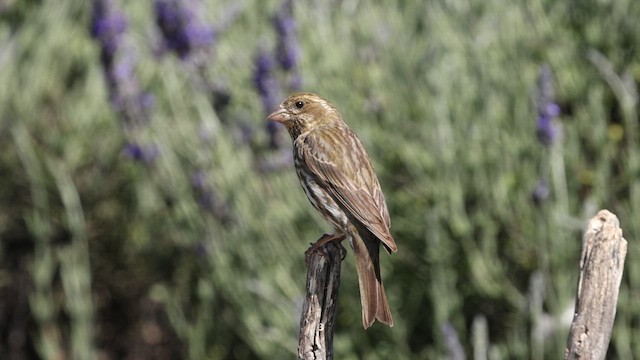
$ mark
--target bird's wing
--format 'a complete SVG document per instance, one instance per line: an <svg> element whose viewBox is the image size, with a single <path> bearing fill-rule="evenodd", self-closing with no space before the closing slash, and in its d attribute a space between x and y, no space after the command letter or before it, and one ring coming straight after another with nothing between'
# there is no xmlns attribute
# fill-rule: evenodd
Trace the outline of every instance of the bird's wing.
<svg viewBox="0 0 640 360"><path fill-rule="evenodd" d="M347 127L333 127L325 129L319 129L300 137L298 149L300 154L320 185L328 191L340 205L384 243L391 252L397 251L397 246L389 231L390 219L384 196L370 161L360 140Z"/></svg>

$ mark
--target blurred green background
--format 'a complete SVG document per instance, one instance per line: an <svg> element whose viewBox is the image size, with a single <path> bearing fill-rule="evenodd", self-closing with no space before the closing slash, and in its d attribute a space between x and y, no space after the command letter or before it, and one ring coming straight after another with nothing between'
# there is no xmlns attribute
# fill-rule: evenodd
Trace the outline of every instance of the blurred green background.
<svg viewBox="0 0 640 360"><path fill-rule="evenodd" d="M290 161L290 140L280 130L265 126L266 108L297 88L315 92L332 101L364 143L374 163L389 205L398 254L382 256L383 276L396 326L362 329L357 281L351 252L344 262L335 343L336 359L555 359L562 357L574 300L582 235L586 220L605 207L618 215L630 246L608 358L640 359L640 269L634 240L640 233L640 155L637 82L640 78L640 2L631 0L537 1L488 0L416 1L303 0L289 4L274 0L164 1L174 12L180 5L187 21L161 22L159 1L3 0L0 11L0 359L281 359L294 357L305 282L304 250L329 228L305 199ZM108 10L117 25L107 34L100 18ZM195 39L179 35L183 26L197 33Z"/></svg>

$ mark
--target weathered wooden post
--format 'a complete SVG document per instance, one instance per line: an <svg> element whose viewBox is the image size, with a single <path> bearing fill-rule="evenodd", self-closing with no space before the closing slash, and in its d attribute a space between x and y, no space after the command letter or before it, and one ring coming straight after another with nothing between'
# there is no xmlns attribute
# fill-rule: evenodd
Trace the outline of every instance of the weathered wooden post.
<svg viewBox="0 0 640 360"><path fill-rule="evenodd" d="M606 210L600 210L597 215L590 220L584 236L574 316L565 351L565 358L570 360L579 359L599 360L605 358L610 339L616 312L616 307L627 249L627 241L623 238L618 218L612 213Z"/></svg>
<svg viewBox="0 0 640 360"><path fill-rule="evenodd" d="M322 246L320 251L311 252L306 259L308 268L306 290L306 294L301 317L298 350L298 359L307 360L333 360L333 340L340 278L341 264L343 256L343 247L339 244L331 242Z"/></svg>

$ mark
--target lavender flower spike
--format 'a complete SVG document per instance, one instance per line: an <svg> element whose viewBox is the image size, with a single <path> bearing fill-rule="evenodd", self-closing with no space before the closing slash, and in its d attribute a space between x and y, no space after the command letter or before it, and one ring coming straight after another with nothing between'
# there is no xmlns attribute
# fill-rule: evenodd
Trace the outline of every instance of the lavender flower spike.
<svg viewBox="0 0 640 360"><path fill-rule="evenodd" d="M215 33L213 28L206 26L200 22L196 15L198 11L193 9L193 4L188 0L156 0L154 8L155 11L156 23L162 33L165 45L169 50L174 52L182 59L187 58L193 51L211 46L215 41Z"/></svg>
<svg viewBox="0 0 640 360"><path fill-rule="evenodd" d="M148 145L146 146L138 144L132 143L125 144L124 151L123 151L126 156L137 161L143 162L145 164L151 164L156 158L159 155L160 151L158 147L154 145Z"/></svg>
<svg viewBox="0 0 640 360"><path fill-rule="evenodd" d="M560 108L554 99L553 76L550 67L546 64L541 67L539 74L538 81L537 114L538 112L537 120L536 133L539 140L544 146L550 146L558 136L558 128L554 121L560 114Z"/></svg>
<svg viewBox="0 0 640 360"><path fill-rule="evenodd" d="M127 22L122 12L118 11L113 0L95 0L93 4L91 28L91 34L101 46L101 61L109 90L109 96L112 105L121 116L123 121L128 124L135 123L147 123L147 111L153 104L152 96L141 91L134 72L135 66L135 56L125 49L125 34L127 27Z"/></svg>
<svg viewBox="0 0 640 360"><path fill-rule="evenodd" d="M280 97L280 86L274 72L275 62L271 56L263 50L259 50L259 52L255 59L254 86L259 94L263 104L263 108L265 112L265 116L279 105ZM265 124L267 133L269 137L270 147L273 149L278 149L283 145L286 139L282 135L282 125L271 121L266 121Z"/></svg>
<svg viewBox="0 0 640 360"><path fill-rule="evenodd" d="M297 67L299 60L299 45L297 40L296 25L293 15L293 4L292 0L285 0L282 4L279 12L273 17L273 24L276 30L278 36L277 51L277 60L284 71L289 71Z"/></svg>
<svg viewBox="0 0 640 360"><path fill-rule="evenodd" d="M544 178L540 178L536 184L536 185L532 193L532 198L534 202L539 203L549 198L551 191L547 182Z"/></svg>
<svg viewBox="0 0 640 360"><path fill-rule="evenodd" d="M261 98L265 112L265 115L269 113L279 105L280 97L280 86L278 80L275 76L275 61L269 54L260 48L254 61L255 69L253 79L254 86L259 94Z"/></svg>
<svg viewBox="0 0 640 360"><path fill-rule="evenodd" d="M91 36L95 38L101 46L101 59L104 67L110 66L113 61L117 50L121 47L123 35L128 27L127 22L123 14L116 9L112 0L95 0L93 4L91 26Z"/></svg>

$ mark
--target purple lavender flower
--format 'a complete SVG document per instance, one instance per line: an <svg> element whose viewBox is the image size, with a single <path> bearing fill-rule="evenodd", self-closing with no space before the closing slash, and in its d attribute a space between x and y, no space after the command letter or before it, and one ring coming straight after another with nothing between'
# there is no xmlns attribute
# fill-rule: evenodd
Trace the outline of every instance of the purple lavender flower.
<svg viewBox="0 0 640 360"><path fill-rule="evenodd" d="M558 136L559 132L557 125L554 120L560 115L560 108L554 99L553 76L549 65L543 65L540 70L538 82L537 113L538 111L536 130L536 134L540 142L545 146L550 146Z"/></svg>
<svg viewBox="0 0 640 360"><path fill-rule="evenodd" d="M206 188L207 184L207 181L205 172L201 170L198 170L193 173L191 178L191 182L192 186L196 189L202 189Z"/></svg>
<svg viewBox="0 0 640 360"><path fill-rule="evenodd" d="M558 131L556 126L551 117L545 116L539 116L537 120L536 130L536 134L539 140L542 144L549 147L558 136Z"/></svg>
<svg viewBox="0 0 640 360"><path fill-rule="evenodd" d="M123 121L128 124L138 124L147 122L149 109L153 106L153 99L152 95L142 92L135 75L136 60L132 53L126 49L125 37L127 22L122 12L118 11L113 0L94 0L92 12L91 34L101 46L101 61L109 90L109 97L112 105L121 116Z"/></svg>
<svg viewBox="0 0 640 360"><path fill-rule="evenodd" d="M121 43L122 37L127 27L127 22L123 14L116 9L112 0L96 0L92 10L91 35L100 43L102 51L102 58L103 62L110 62L113 58Z"/></svg>
<svg viewBox="0 0 640 360"><path fill-rule="evenodd" d="M280 98L280 86L278 80L275 75L275 63L274 58L262 49L260 49L255 59L255 70L253 80L254 85L261 98L266 115L271 111L275 110L279 104Z"/></svg>
<svg viewBox="0 0 640 360"><path fill-rule="evenodd" d="M550 195L550 190L546 180L542 178L540 179L539 179L532 193L532 197L534 201L534 202L539 203L543 201L548 199Z"/></svg>
<svg viewBox="0 0 640 360"><path fill-rule="evenodd" d="M281 94L283 87L277 76L277 67L284 71L287 81L286 88L291 91L300 89L302 84L302 78L297 68L299 62L300 52L296 31L296 25L293 15L293 0L284 0L278 11L271 19L277 35L277 42L274 56L266 52L263 47L259 48L258 53L254 61L255 69L253 80L254 86L259 94L266 114L276 109L282 98ZM267 121L265 126L268 136L271 149L282 149L287 140L282 125L271 121Z"/></svg>
<svg viewBox="0 0 640 360"><path fill-rule="evenodd" d="M188 57L194 50L204 48L212 45L215 41L215 33L213 28L201 24L195 16L196 12L191 7L191 3L186 0L156 0L154 9L156 18L156 23L162 33L166 47L170 50L175 52L182 60Z"/></svg>
<svg viewBox="0 0 640 360"><path fill-rule="evenodd" d="M281 96L280 93L280 85L275 75L275 62L272 56L260 49L255 61L255 69L253 81L254 85L260 96L266 114L276 109L279 104ZM282 125L272 121L266 121L266 130L270 140L270 147L273 149L280 148L284 140L281 135L282 131Z"/></svg>
<svg viewBox="0 0 640 360"><path fill-rule="evenodd" d="M289 71L297 67L300 52L296 32L296 24L293 15L293 4L292 0L285 0L280 7L280 9L273 18L273 24L276 30L278 36L277 49L277 59L280 65L285 71Z"/></svg>
<svg viewBox="0 0 640 360"><path fill-rule="evenodd" d="M140 89L140 85L134 71L136 64L135 58L132 56L123 55L115 57L110 66L104 69L109 89L111 104L119 113L126 124L131 125L139 125L146 124L149 120L149 113L155 102L154 96L150 93L144 92Z"/></svg>
<svg viewBox="0 0 640 360"><path fill-rule="evenodd" d="M147 164L151 164L156 158L160 154L159 148L155 145L142 145L134 143L129 143L125 145L123 152L126 156L137 161Z"/></svg>

